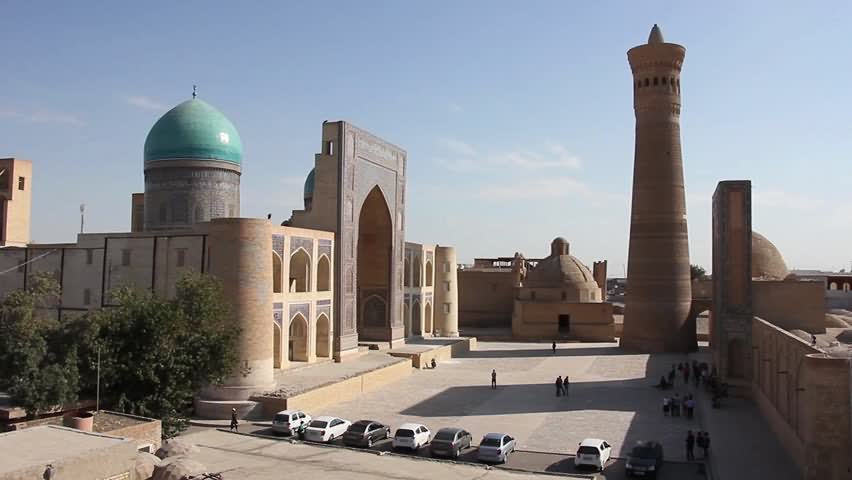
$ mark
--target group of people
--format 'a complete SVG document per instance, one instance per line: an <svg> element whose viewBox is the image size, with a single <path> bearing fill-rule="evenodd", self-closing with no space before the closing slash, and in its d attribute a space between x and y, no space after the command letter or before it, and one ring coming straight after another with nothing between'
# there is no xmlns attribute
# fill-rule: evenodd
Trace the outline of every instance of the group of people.
<svg viewBox="0 0 852 480"><path fill-rule="evenodd" d="M662 406L664 416L668 416L677 417L684 416L688 419L692 419L694 415L694 411L696 402L692 394L687 394L682 400L677 392L673 397L664 396Z"/></svg>
<svg viewBox="0 0 852 480"><path fill-rule="evenodd" d="M672 365L668 374L661 377L659 383L655 387L665 390L674 388L677 377L682 378L685 387L689 387L692 379L692 384L696 389L703 383L707 391L713 394L713 406L718 408L718 401L726 392L726 385L719 381L715 367L711 367L706 363L701 363L693 360L689 362L683 362ZM662 398L663 415L677 417L684 416L688 419L693 419L696 406L696 401L692 393L688 393L682 398L678 392L671 396L667 395ZM686 454L687 460L695 460L694 450L696 446L702 450L704 459L708 457L710 445L709 433L705 431L694 432L688 429L686 440Z"/></svg>
<svg viewBox="0 0 852 480"><path fill-rule="evenodd" d="M687 433L686 442L686 452L687 460L695 460L694 449L696 445L702 449L703 458L708 458L710 445L710 440L709 433L705 431L699 431L694 434L690 429Z"/></svg>
<svg viewBox="0 0 852 480"><path fill-rule="evenodd" d="M567 375L563 378L562 376L558 376L555 382L556 388L556 396L559 397L564 395L567 399L569 392L569 387L570 383Z"/></svg>

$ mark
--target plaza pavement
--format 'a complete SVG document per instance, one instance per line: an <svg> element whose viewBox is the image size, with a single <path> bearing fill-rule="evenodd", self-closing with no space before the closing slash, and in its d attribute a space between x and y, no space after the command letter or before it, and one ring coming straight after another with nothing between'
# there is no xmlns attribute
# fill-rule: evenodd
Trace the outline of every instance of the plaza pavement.
<svg viewBox="0 0 852 480"><path fill-rule="evenodd" d="M717 479L760 478L787 479L799 478L792 462L762 420L754 405L744 400L729 398L721 409L711 409L705 393L677 379L675 388L664 393L652 386L676 363L688 361L691 357L673 354L655 355L625 353L613 343L564 343L553 354L548 343L479 342L478 349L449 361L441 362L435 370L414 370L410 376L349 401L335 403L310 415L334 415L351 420L375 419L395 428L406 422L421 422L434 431L445 426L461 426L473 433L475 444L487 432L506 432L518 440L517 451L507 466L531 471L574 472L572 455L583 438L595 437L604 439L613 445L613 456L625 458L635 441L653 439L663 443L667 460L676 463L665 465L662 478L703 479L698 463L685 463L685 437L688 429L709 431L712 440L710 473ZM696 393L699 408L695 419L664 417L661 411L662 396L676 394ZM555 396L554 380L557 375L570 376L569 398ZM614 461L603 471L607 479L623 478L623 462ZM268 434L268 422L244 423L240 430ZM490 373L493 368L498 372L498 389L490 389ZM372 454L364 453L361 461L373 462ZM312 448L278 441L290 447ZM420 472L411 478L429 478Z"/></svg>
<svg viewBox="0 0 852 480"><path fill-rule="evenodd" d="M697 420L663 417L661 413L661 392L651 386L673 363L687 359L679 355L624 354L614 343L560 343L555 355L551 353L550 344L493 342L480 342L478 349L453 360L440 363L436 369L416 371L409 377L349 401L334 404L312 415L329 414L352 420L375 419L394 427L406 422L421 422L434 431L444 426L460 426L470 431L477 441L487 432L505 432L517 438L518 449L567 454L575 452L580 441L588 437L602 438L613 445L613 456L625 456L635 441L653 439L662 442L668 459L685 460L684 441L687 429L698 429ZM556 397L554 382L557 375L570 377L569 398ZM498 389L490 389L490 372L495 368L498 375ZM681 396L690 390L681 388Z"/></svg>

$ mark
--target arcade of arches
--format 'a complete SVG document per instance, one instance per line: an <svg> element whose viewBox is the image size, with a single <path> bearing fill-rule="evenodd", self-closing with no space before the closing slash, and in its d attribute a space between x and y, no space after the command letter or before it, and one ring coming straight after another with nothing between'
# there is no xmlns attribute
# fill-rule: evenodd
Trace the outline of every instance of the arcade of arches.
<svg viewBox="0 0 852 480"><path fill-rule="evenodd" d="M272 332L273 352L273 368L286 369L293 362L312 362L324 358L333 358L334 331L332 306L334 297L332 254L334 233L276 226L273 230L272 272L273 310L274 315Z"/></svg>

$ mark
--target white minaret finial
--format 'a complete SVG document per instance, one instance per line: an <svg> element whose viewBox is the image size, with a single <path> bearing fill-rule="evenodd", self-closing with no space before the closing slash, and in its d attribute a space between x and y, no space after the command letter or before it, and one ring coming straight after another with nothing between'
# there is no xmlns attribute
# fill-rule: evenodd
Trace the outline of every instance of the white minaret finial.
<svg viewBox="0 0 852 480"><path fill-rule="evenodd" d="M197 85L193 85L193 89L192 96L193 99L197 98Z"/></svg>

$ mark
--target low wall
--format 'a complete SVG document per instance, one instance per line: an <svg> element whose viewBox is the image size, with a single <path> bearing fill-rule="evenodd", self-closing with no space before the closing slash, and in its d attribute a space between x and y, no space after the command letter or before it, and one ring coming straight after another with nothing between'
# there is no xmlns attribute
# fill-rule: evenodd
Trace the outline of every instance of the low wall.
<svg viewBox="0 0 852 480"><path fill-rule="evenodd" d="M127 417L145 422L126 426L105 432L110 435L131 439L135 441L138 448L142 448L147 445L151 445L150 453L154 453L160 448L162 441L162 425L161 420L143 417L110 411L101 412L113 415Z"/></svg>
<svg viewBox="0 0 852 480"><path fill-rule="evenodd" d="M476 349L476 338L471 337L461 338L451 344L435 348L420 352L388 352L392 356L410 359L413 367L419 369L428 368L431 364L433 357L437 363L452 358Z"/></svg>
<svg viewBox="0 0 852 480"><path fill-rule="evenodd" d="M412 368L412 361L404 361L395 364L327 385L287 398L263 396L256 396L251 399L261 404L263 417L272 417L276 412L287 409L299 409L313 413L326 406L335 403L352 399L363 393L374 390L383 386L401 379L411 374Z"/></svg>

